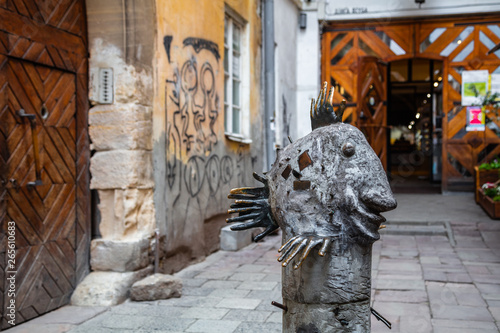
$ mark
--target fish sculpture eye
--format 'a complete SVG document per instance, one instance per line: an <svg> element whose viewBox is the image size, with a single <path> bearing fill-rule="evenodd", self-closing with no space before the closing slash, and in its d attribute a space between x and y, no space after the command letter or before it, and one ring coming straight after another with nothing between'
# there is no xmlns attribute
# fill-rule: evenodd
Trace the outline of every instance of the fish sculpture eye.
<svg viewBox="0 0 500 333"><path fill-rule="evenodd" d="M355 147L352 143L348 142L344 144L342 148L342 152L346 157L350 157L354 155L355 151Z"/></svg>

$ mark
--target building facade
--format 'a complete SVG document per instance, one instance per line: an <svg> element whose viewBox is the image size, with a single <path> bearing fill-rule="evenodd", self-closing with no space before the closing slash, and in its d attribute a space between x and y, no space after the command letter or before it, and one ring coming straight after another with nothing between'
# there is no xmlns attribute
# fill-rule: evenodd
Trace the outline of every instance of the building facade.
<svg viewBox="0 0 500 333"><path fill-rule="evenodd" d="M485 114L486 124L483 131L469 131L466 102L462 102L462 76L483 70L494 76L499 72L500 60L498 52L488 54L489 50L500 42L499 15L500 5L498 1L401 1L378 2L359 0L346 3L326 0L297 3L300 14L307 17L300 33L318 37L303 40L297 39L297 49L302 50L308 49L309 64L315 63L321 72L315 91L324 80L336 87L335 104L346 98L348 105L343 120L361 128L384 164L396 191L416 191L427 187L430 192L472 190L474 165L491 160L500 152L497 115L492 112ZM298 123L306 123L306 105L301 105L296 111ZM309 67L297 67L297 76L308 72ZM319 24L309 25L311 17ZM316 47L318 39L322 45ZM297 97L301 91L297 88Z"/></svg>
<svg viewBox="0 0 500 333"><path fill-rule="evenodd" d="M79 305L112 305L125 300L131 283L154 271L171 274L219 249L219 234L227 216L229 189L253 184L252 171L262 172L265 164L263 76L263 8L261 0L232 1L74 0L66 2L7 1L0 4L0 37L1 135L1 234L0 267L3 275L8 265L8 221L15 224L17 324L43 314L69 302ZM8 327L9 284L2 274L0 285L3 327Z"/></svg>

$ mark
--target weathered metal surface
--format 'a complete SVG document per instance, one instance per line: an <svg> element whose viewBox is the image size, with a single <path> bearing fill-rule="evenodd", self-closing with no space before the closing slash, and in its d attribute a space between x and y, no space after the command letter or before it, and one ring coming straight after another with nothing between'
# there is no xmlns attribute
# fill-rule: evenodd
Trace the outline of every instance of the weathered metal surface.
<svg viewBox="0 0 500 333"><path fill-rule="evenodd" d="M327 97L326 82L316 103L312 102L311 113L312 133L294 142L281 151L271 169L264 177L255 177L266 185L262 188L244 188L231 191L230 198L238 199L229 213L240 213L239 217L229 219L229 221L250 221L232 228L236 230L259 226L268 228L259 238L279 227L283 230L283 245L279 251L281 255L278 260L283 264L283 299L285 308L283 326L285 332L370 332L371 250L372 243L380 238L378 230L385 219L379 213L396 208L396 204L381 162L359 130L351 125L341 123L343 106L335 113L332 104L333 88Z"/></svg>

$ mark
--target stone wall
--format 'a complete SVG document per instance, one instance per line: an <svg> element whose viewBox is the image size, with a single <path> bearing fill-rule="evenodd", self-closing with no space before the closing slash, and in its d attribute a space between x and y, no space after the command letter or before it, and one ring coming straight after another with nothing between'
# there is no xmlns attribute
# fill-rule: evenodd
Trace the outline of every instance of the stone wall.
<svg viewBox="0 0 500 333"><path fill-rule="evenodd" d="M230 189L245 184L252 185L251 171L261 171L263 156L261 60L261 35L260 0L173 1L159 0L157 4L158 25L156 63L158 76L156 81L153 117L153 154L155 189L154 197L156 216L162 239L161 271L168 273L177 270L201 258L219 248L219 231L224 224L229 203L227 196ZM233 141L224 136L224 17L228 7L245 21L244 47L249 51L246 58L242 56L241 68L248 71L247 77L242 81L243 91L249 92L242 106L249 112L245 125L249 123L251 143Z"/></svg>
<svg viewBox="0 0 500 333"><path fill-rule="evenodd" d="M89 133L91 141L91 188L98 197L96 206L98 220L94 224L100 237L91 241L90 264L92 271L78 286L72 297L73 305L99 305L108 306L122 302L128 295L131 284L152 272L151 240L156 226L153 196L154 190L152 140L153 106L154 4L154 0L87 0L86 0L90 56L89 61L89 98L91 106L89 113ZM111 76L113 98L106 103L100 98L101 86L99 76L102 69L113 71Z"/></svg>
<svg viewBox="0 0 500 333"><path fill-rule="evenodd" d="M153 48L154 38L137 40L130 38L131 33L117 29L116 20L112 20L114 12L121 19L120 14L133 10L128 7L141 5L147 8L149 3L150 11L135 12L123 24L131 26L133 22L141 22L149 14L149 21L153 16L150 1L127 1L123 7L120 2L98 3L88 2L89 14L90 57L89 62L90 82L89 97L92 107L89 112L89 131L93 153L91 160L91 189L97 190L99 198L99 208L100 213L99 230L102 238L113 240L142 239L151 235L155 228L153 194L154 187L152 161L152 119L153 79L152 58L146 59L140 52ZM113 70L114 97L112 104L100 104L99 95L99 70L103 68L109 68ZM146 28L141 24L142 28L135 32L134 37ZM109 16L105 19L105 9Z"/></svg>

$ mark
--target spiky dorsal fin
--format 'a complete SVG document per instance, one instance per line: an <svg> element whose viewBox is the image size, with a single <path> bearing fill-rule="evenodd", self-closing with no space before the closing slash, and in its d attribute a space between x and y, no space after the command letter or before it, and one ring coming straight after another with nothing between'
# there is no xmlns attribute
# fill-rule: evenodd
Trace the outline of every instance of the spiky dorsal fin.
<svg viewBox="0 0 500 333"><path fill-rule="evenodd" d="M330 125L335 123L342 122L343 113L346 107L346 101L344 100L341 102L339 107L335 113L333 106L334 87L331 87L327 98L327 89L328 85L327 82L324 82L323 87L320 91L318 98L316 102L312 99L310 112L311 122L312 129L315 130L317 128Z"/></svg>

